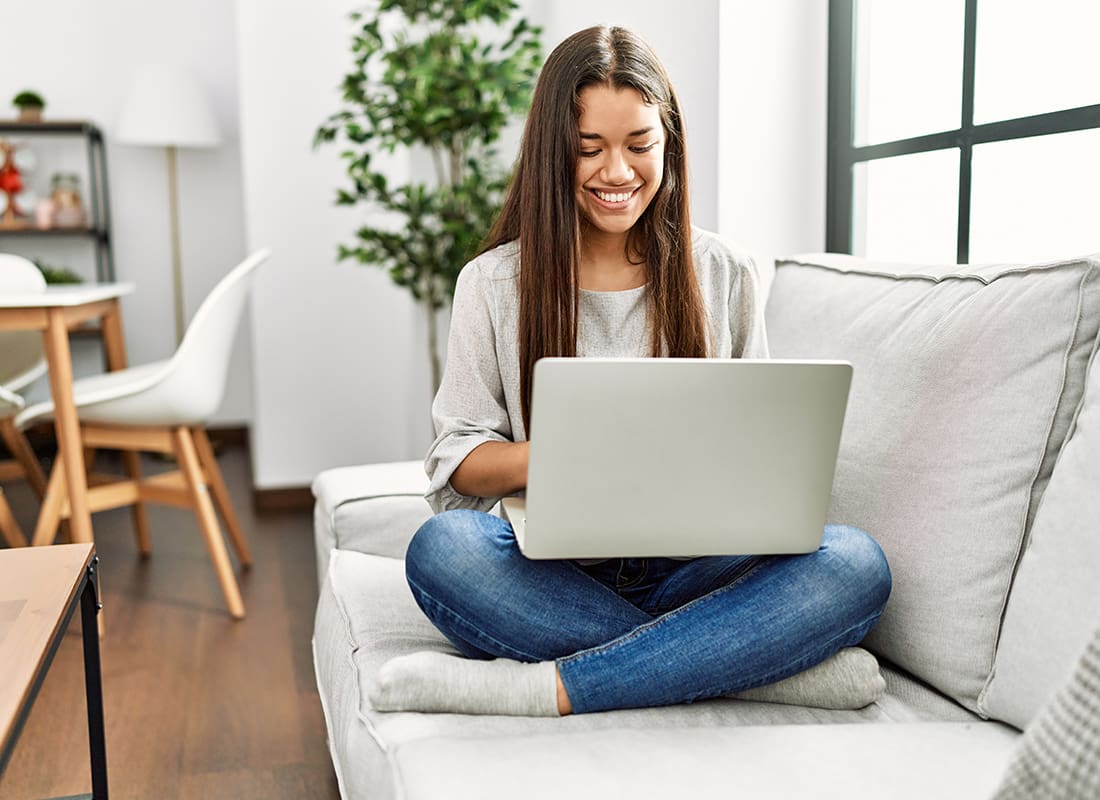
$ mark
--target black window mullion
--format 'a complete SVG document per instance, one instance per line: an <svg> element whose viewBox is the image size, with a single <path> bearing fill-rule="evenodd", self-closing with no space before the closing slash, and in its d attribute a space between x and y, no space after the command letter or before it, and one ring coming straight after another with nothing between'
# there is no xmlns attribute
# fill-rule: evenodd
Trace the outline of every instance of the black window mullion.
<svg viewBox="0 0 1100 800"><path fill-rule="evenodd" d="M855 159L853 141L854 0L831 0L829 5L828 78L827 166L826 209L826 249L830 252L851 253L853 165Z"/></svg>
<svg viewBox="0 0 1100 800"><path fill-rule="evenodd" d="M1100 104L980 124L952 130L920 135L905 139L848 148L850 163L866 162L896 156L927 152L961 146L965 138L972 145L1022 138L1027 138L1100 128Z"/></svg>
<svg viewBox="0 0 1100 800"><path fill-rule="evenodd" d="M972 177L971 167L973 146L977 0L966 0L964 24L963 74L961 119L958 142L960 163L959 174L957 242L957 263L967 263L969 259L970 222Z"/></svg>
<svg viewBox="0 0 1100 800"><path fill-rule="evenodd" d="M852 160L856 162L869 161L897 156L940 150L956 146L959 142L960 130L953 130L921 135L905 139L855 147L851 148Z"/></svg>
<svg viewBox="0 0 1100 800"><path fill-rule="evenodd" d="M1091 129L1100 128L1100 104L1086 106L1044 113L1026 117L996 121L973 126L971 138L974 144L1023 138L1028 138Z"/></svg>

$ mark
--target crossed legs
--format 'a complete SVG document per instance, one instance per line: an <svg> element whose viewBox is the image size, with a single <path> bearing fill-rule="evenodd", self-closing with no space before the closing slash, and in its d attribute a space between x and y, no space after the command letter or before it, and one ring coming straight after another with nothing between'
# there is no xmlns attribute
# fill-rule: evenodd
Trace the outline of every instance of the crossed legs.
<svg viewBox="0 0 1100 800"><path fill-rule="evenodd" d="M853 707L871 702L882 688L874 658L860 650L833 655L859 642L878 620L889 593L890 573L878 545L862 531L844 526L828 526L820 550L800 556L619 560L585 568L571 561L532 561L520 554L510 526L497 517L470 511L452 511L430 519L411 541L406 561L408 582L423 611L465 657L489 664L419 653L384 665L372 696L378 707L494 713L548 713L666 705L737 693L757 699L815 703L817 684L827 706ZM496 701L513 694L518 691L538 698L526 710L479 703L479 695ZM475 676L481 688L475 691L464 681ZM836 690L846 684L853 692Z"/></svg>

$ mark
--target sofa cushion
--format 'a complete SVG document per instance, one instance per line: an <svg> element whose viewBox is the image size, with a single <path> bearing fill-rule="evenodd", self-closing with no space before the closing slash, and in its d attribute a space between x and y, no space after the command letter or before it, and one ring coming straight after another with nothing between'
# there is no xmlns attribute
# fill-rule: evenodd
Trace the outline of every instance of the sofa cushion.
<svg viewBox="0 0 1100 800"><path fill-rule="evenodd" d="M402 747L394 756L394 772L407 800L516 800L537 800L629 798L813 798L817 800L851 800L855 798L889 798L893 800L971 800L990 796L1020 735L1006 726L988 723L905 723L890 725L787 725L668 730L608 730L516 737L426 738Z"/></svg>
<svg viewBox="0 0 1100 800"><path fill-rule="evenodd" d="M1100 365L1094 355L1083 405L1057 462L1036 517L1009 598L993 672L980 703L981 712L1024 728L1070 674L1075 659L1084 647L1100 617L1100 419Z"/></svg>
<svg viewBox="0 0 1100 800"><path fill-rule="evenodd" d="M403 558L410 538L432 512L423 496L429 486L422 461L405 461L336 468L324 471L315 478L312 488L315 499L314 516L319 585L323 584L327 568L328 554L334 547L394 557Z"/></svg>
<svg viewBox="0 0 1100 800"><path fill-rule="evenodd" d="M572 716L560 719L377 712L370 705L366 690L381 664L392 657L418 651L455 652L419 609L406 585L402 560L334 549L322 587L314 629L314 649L319 691L326 713L332 756L346 797L393 797L398 755L415 743L436 739L455 741L481 737L557 736L587 731L708 730L751 725L939 721L974 722L976 717L949 700L894 671L884 669L888 694L875 705L856 711L836 711L732 700L715 700L667 708L630 710ZM484 764L476 769L491 770L494 756L487 749Z"/></svg>
<svg viewBox="0 0 1100 800"><path fill-rule="evenodd" d="M845 359L855 366L852 389L839 455L829 520L863 527L882 544L894 574L893 594L878 626L867 639L867 646L973 709L992 668L1001 617L1019 552L1082 394L1087 364L1100 324L1100 260L1094 257L1046 264L920 267L874 263L848 256L801 256L779 263L766 311L771 350L775 357Z"/></svg>

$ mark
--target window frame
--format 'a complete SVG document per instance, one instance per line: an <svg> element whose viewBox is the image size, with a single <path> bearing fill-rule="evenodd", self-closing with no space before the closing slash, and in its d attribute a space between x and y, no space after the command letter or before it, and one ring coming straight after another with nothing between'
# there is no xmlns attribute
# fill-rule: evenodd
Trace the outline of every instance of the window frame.
<svg viewBox="0 0 1100 800"><path fill-rule="evenodd" d="M1100 103L1069 109L974 125L975 56L977 27L977 0L965 0L962 87L960 125L957 129L858 147L853 144L854 118L853 88L855 7L858 0L829 0L826 210L826 247L829 252L852 253L853 177L855 164L889 157L958 148L960 161L958 194L957 263L967 263L969 258L972 153L974 145L1023 138L1100 128Z"/></svg>

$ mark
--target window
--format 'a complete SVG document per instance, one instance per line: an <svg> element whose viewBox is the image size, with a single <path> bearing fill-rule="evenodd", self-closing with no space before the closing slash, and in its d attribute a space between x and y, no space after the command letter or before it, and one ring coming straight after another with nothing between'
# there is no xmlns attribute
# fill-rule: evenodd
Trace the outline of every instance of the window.
<svg viewBox="0 0 1100 800"><path fill-rule="evenodd" d="M1100 26L1100 4L1090 0L934 0L831 0L829 27L829 127L827 249L878 259L917 262L1017 261L1061 258L1100 250L1100 81L1092 39Z"/></svg>

